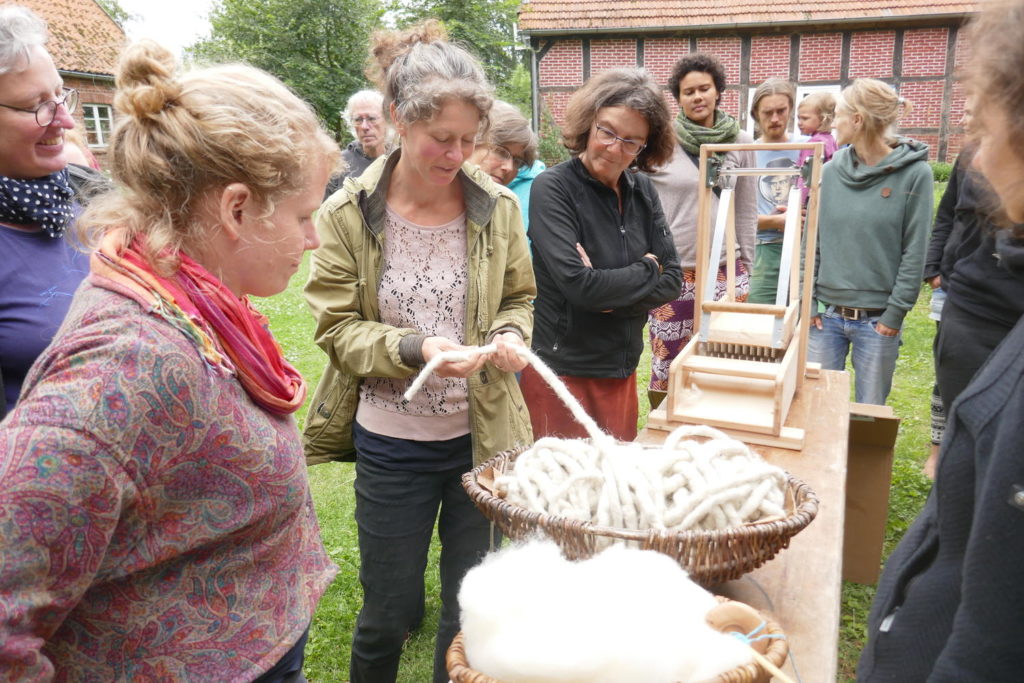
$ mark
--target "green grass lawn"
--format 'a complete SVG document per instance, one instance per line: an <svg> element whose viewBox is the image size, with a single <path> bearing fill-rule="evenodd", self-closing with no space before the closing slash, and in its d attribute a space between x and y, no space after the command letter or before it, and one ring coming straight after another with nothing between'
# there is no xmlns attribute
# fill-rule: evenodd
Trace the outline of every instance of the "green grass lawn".
<svg viewBox="0 0 1024 683"><path fill-rule="evenodd" d="M358 581L358 540L353 514L353 465L335 463L315 466L308 472L325 547L341 571L323 598L316 613L306 651L306 676L311 682L326 683L347 680L351 636L362 597ZM919 471L929 449L929 400L933 377L931 346L935 325L927 318L928 292L923 290L918 304L906 320L902 348L889 403L902 420L896 447L885 554L890 552L923 504L931 484ZM290 359L308 380L311 394L322 371L325 357L312 342L314 324L300 292L308 274L308 258L288 290L277 296L255 302L270 317L272 330ZM412 683L431 680L433 640L439 609L437 570L437 547L434 543L427 573L427 615L421 628L408 640L398 681ZM840 650L840 681L852 681L859 651L864 645L867 612L875 589L844 582ZM646 387L650 363L646 353L637 370L642 423L648 411ZM305 415L305 406L298 413L300 425Z"/></svg>

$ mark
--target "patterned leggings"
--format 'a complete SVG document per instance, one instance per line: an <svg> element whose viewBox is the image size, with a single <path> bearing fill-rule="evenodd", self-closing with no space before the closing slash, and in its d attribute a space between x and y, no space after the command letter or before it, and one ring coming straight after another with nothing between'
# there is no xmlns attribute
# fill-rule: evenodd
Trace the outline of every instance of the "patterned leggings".
<svg viewBox="0 0 1024 683"><path fill-rule="evenodd" d="M675 300L667 303L649 312L648 327L652 351L652 366L649 390L667 392L668 386L669 366L682 349L690 340L693 334L693 325L695 286L695 271L684 269L681 295ZM746 302L750 287L748 271L742 262L737 261L735 300L739 302ZM714 300L720 300L726 295L726 265L721 265L716 278Z"/></svg>

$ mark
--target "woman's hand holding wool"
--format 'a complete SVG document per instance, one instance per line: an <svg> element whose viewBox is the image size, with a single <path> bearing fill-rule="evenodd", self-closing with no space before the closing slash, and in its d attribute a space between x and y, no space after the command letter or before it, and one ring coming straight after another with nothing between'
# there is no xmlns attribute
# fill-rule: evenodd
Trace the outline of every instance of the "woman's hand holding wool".
<svg viewBox="0 0 1024 683"><path fill-rule="evenodd" d="M468 377L479 370L487 360L487 356L474 354L469 356L467 360L459 361L449 361L441 363L435 370L436 375L443 377ZM438 336L432 336L425 339L422 345L422 353L425 361L429 363L438 353L454 351L470 351L475 348L459 344L447 338Z"/></svg>
<svg viewBox="0 0 1024 683"><path fill-rule="evenodd" d="M528 363L527 359L517 353L515 347L525 347L522 337L514 332L506 332L495 335L491 341L498 347L495 352L487 356L487 360L499 370L503 372L518 372L524 369Z"/></svg>

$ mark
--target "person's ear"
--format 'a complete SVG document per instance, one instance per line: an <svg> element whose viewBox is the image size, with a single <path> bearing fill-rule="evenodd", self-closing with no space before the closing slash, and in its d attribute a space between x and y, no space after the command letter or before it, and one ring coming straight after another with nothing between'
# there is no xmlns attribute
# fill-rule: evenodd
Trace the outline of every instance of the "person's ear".
<svg viewBox="0 0 1024 683"><path fill-rule="evenodd" d="M253 195L250 189L244 183L230 183L221 192L218 204L218 217L225 232L231 240L238 240L242 236L246 212L251 211Z"/></svg>
<svg viewBox="0 0 1024 683"><path fill-rule="evenodd" d="M389 105L389 117L393 123L397 135L404 136L406 129L405 123L397 117L397 109L396 104L393 100Z"/></svg>

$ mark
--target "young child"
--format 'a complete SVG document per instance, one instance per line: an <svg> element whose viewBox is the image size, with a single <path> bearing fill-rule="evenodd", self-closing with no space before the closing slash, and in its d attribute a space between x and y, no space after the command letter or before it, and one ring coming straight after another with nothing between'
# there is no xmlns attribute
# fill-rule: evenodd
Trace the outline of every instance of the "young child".
<svg viewBox="0 0 1024 683"><path fill-rule="evenodd" d="M797 121L801 134L808 136L807 142L821 142L824 146L823 162L829 162L837 148L837 144L831 133L835 112L836 101L834 96L827 92L815 92L808 95L799 103L797 111ZM801 177L798 181L801 189L802 205L806 207L808 202L809 190ZM798 166L802 166L804 162L812 154L808 149L800 152L798 160Z"/></svg>

